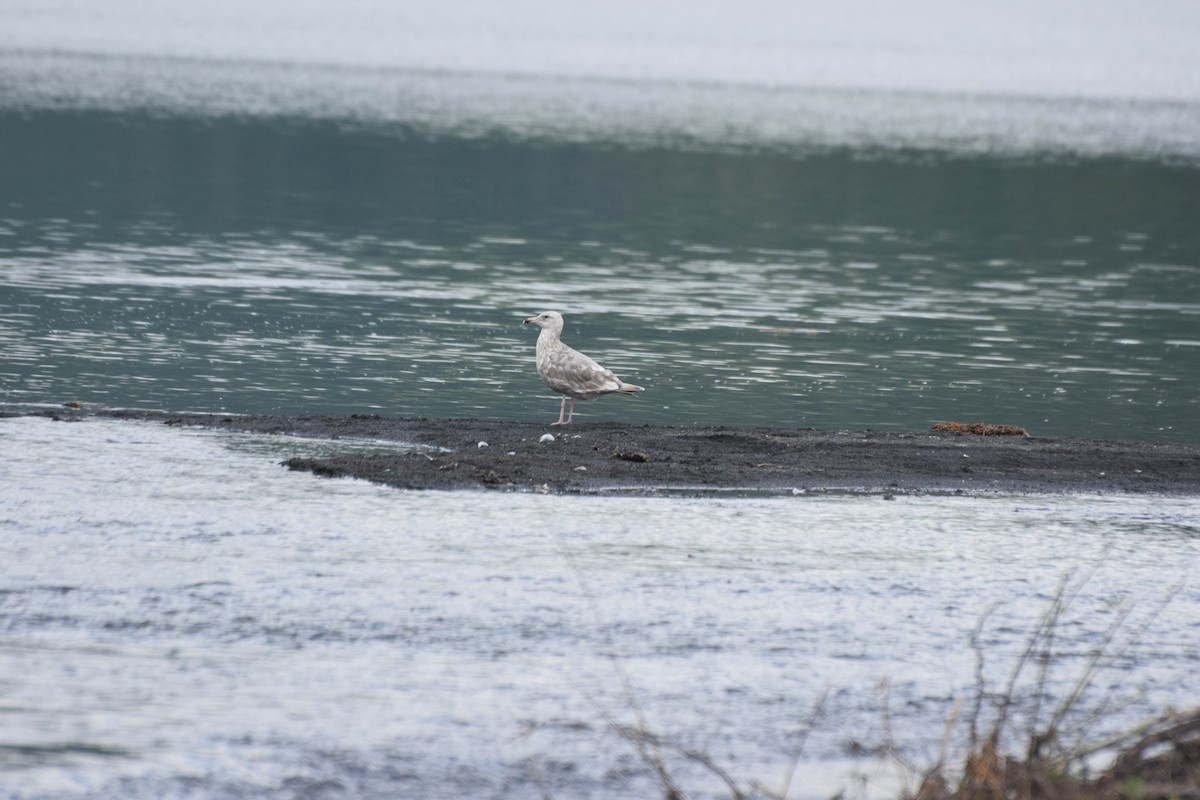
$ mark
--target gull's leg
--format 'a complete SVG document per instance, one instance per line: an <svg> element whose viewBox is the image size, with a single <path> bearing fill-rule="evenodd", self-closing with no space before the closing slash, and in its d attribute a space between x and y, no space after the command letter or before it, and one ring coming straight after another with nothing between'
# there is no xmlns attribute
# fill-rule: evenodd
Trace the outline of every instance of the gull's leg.
<svg viewBox="0 0 1200 800"><path fill-rule="evenodd" d="M553 425L559 425L568 424L569 420L565 423L563 418L565 413L566 407L567 398L564 396L560 405L560 415L558 421L550 423Z"/></svg>
<svg viewBox="0 0 1200 800"><path fill-rule="evenodd" d="M563 424L572 424L573 416L573 408L574 410L575 399L571 397L567 421Z"/></svg>

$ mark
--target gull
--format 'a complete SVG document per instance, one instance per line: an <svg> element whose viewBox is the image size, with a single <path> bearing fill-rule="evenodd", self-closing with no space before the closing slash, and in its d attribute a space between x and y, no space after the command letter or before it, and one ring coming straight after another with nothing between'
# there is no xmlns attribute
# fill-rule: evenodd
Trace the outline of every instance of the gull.
<svg viewBox="0 0 1200 800"><path fill-rule="evenodd" d="M558 311L545 311L524 320L522 324L533 324L541 329L536 344L536 365L539 376L550 390L563 395L559 419L551 425L568 425L572 423L574 404L577 399L589 400L605 394L616 392L631 394L644 391L643 387L625 383L613 373L589 357L564 344L560 338L563 327L563 317ZM570 399L570 412L565 411L568 398Z"/></svg>

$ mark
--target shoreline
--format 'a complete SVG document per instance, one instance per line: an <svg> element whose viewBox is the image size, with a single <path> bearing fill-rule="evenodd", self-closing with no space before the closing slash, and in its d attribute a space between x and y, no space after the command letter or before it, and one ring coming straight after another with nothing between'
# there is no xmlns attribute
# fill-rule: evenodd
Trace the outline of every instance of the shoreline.
<svg viewBox="0 0 1200 800"><path fill-rule="evenodd" d="M729 492L798 494L826 491L878 492L884 495L919 493L1062 493L1066 492L1200 494L1200 444L979 435L945 432L902 432L640 425L603 422L554 427L544 424L488 420L410 418L373 415L241 415L63 407L53 410L0 413L0 418L36 416L67 421L100 418L248 433L298 436L331 440L395 442L414 446L412 451L390 454L334 454L323 458L290 458L281 465L323 477L352 477L403 489L525 491L561 494L699 496ZM549 432L554 441L540 441Z"/></svg>

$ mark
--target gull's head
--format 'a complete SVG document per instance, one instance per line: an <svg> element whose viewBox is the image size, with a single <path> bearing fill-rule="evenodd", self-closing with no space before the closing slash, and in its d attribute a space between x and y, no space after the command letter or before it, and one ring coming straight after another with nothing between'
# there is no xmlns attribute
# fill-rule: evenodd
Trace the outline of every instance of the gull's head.
<svg viewBox="0 0 1200 800"><path fill-rule="evenodd" d="M544 329L551 329L561 331L563 326L563 319L561 314L556 311L545 311L523 320L523 324L532 324Z"/></svg>

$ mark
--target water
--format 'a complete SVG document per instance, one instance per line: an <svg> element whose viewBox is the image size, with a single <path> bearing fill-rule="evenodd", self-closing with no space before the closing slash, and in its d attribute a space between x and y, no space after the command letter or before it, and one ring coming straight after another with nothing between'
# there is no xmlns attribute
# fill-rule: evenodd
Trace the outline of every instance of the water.
<svg viewBox="0 0 1200 800"><path fill-rule="evenodd" d="M799 6L763 0L731 10L676 3L340 3L160 3L0 0L0 408L71 402L175 410L447 416L550 421L558 409L532 373L533 334L518 321L548 307L567 315L566 338L648 392L580 406L581 420L921 430L942 419L1020 424L1041 435L1200 441L1200 20L1180 3L982 3L966 19L955 5L925 0L895 12L865 2ZM1150 627L1104 676L1089 704L1119 681L1109 729L1196 699L1196 500L1122 497L876 498L854 496L663 501L399 492L285 472L278 461L333 445L96 422L72 424L0 420L0 795L19 797L429 797L652 796L654 779L605 721L635 722L624 673L653 731L706 751L740 778L778 785L820 696L829 698L803 754L797 796L828 796L851 770L887 771L848 752L881 745L884 715L908 757L932 759L956 697L971 696L975 659L966 639L984 614L990 680L1001 681L1065 572L1079 594L1062 634L1062 690L1123 608ZM697 796L720 795L714 783L677 759L672 766Z"/></svg>
<svg viewBox="0 0 1200 800"><path fill-rule="evenodd" d="M989 24L930 1L897 16L851 4L797 10L766 1L743 13L635 4L622 14L587 3L569 12L537 0L498 13L490 4L416 5L360 1L331 16L319 5L216 3L199 20L190 3L34 4L10 0L0 62L0 402L68 402L243 412L381 412L538 420L552 404L530 369L532 336L518 320L547 307L566 313L567 339L650 391L633 403L587 405L582 414L650 422L912 429L959 418L1017 424L1044 435L1186 440L1200 439L1200 229L1195 225L1200 147L1200 25L1182 24L1177 4L1149 4L1133 18L1123 3L1028 8L1041 22L1033 39L1010 4L977 10Z"/></svg>
<svg viewBox="0 0 1200 800"><path fill-rule="evenodd" d="M1044 435L1191 440L1200 439L1200 278L1195 169L1105 159L1069 164L974 158L861 160L849 153L789 157L631 150L352 133L319 122L185 119L81 111L8 113L0 127L0 152L8 154L1 286L2 398L8 402L99 402L107 405L244 412L376 412L539 420L554 406L531 369L533 337L518 321L547 307L567 315L566 339L650 391L630 404L607 400L581 409L587 417L692 424L742 423L913 430L946 419L1005 421Z"/></svg>
<svg viewBox="0 0 1200 800"><path fill-rule="evenodd" d="M1104 723L1111 728L1195 699L1199 595L1194 586L1171 587L1200 557L1200 507L1193 500L1126 497L899 499L860 496L674 501L395 491L351 481L321 481L277 468L276 460L313 444L125 423L6 420L0 426L5 441L0 660L0 795L17 797L248 797L267 796L540 797L539 782L560 797L650 797L653 779L606 723L635 724L626 679L651 729L685 746L704 749L741 779L777 785L821 695L829 695L803 753L796 796L829 796L854 744L882 745L885 714L910 759L933 758L955 699L972 697L975 662L968 637L985 613L989 681L999 686L1067 569L1076 566L1075 598L1059 632L1051 690L1065 692L1122 608L1133 613L1087 707L1114 690L1122 705ZM720 796L718 786L677 758L672 768L697 797ZM856 766L868 774L887 772L869 756ZM1119 649L1144 622L1148 627L1127 652Z"/></svg>

